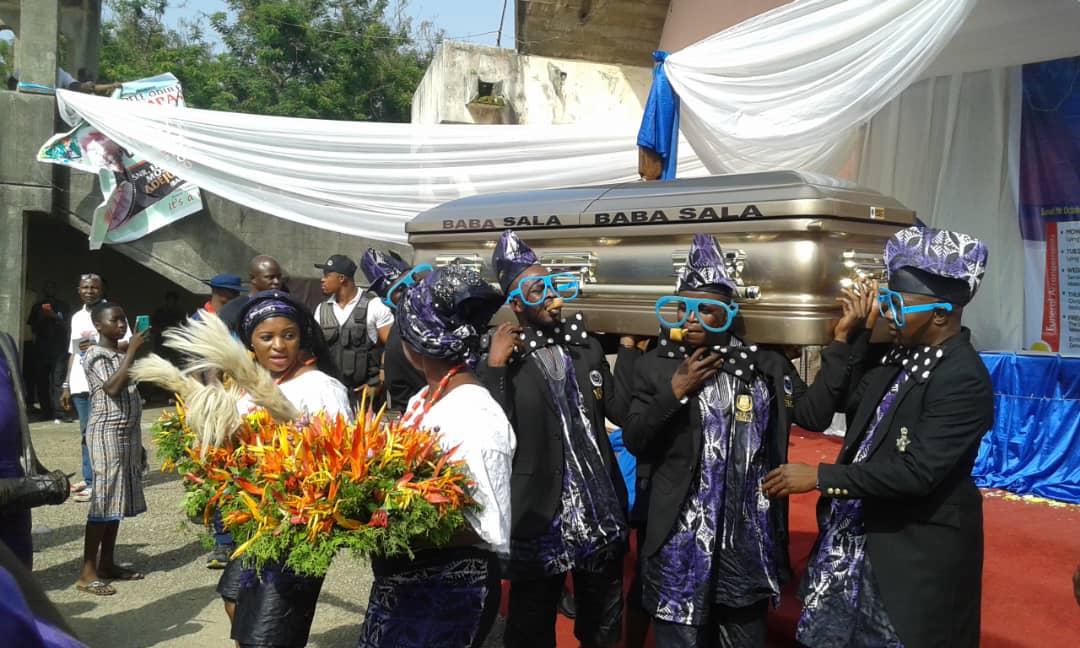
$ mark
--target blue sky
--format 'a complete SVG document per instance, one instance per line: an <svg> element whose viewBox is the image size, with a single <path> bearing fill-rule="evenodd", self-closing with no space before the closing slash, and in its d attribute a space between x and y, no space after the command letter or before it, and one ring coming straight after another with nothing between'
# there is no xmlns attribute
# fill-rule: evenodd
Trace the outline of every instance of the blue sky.
<svg viewBox="0 0 1080 648"><path fill-rule="evenodd" d="M504 0L407 0L406 13L412 17L414 24L429 20L449 38L487 45L495 45ZM225 9L224 0L170 0L165 20L174 25L181 18L191 19ZM514 0L506 0L507 12L503 27L502 47L513 48ZM396 3L391 0L391 7Z"/></svg>

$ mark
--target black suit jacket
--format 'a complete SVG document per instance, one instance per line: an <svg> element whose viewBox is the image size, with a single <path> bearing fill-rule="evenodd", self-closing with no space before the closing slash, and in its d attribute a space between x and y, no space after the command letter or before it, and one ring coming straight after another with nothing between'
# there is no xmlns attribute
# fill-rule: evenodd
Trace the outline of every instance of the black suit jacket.
<svg viewBox="0 0 1080 648"><path fill-rule="evenodd" d="M850 362L838 361L837 355L824 356L820 375L824 381L851 366L849 387L835 391L829 388L815 391L814 396L848 414L848 431L836 464L822 464L819 469L819 525L825 521L831 497L862 498L868 553L885 606L903 644L909 648L929 646L978 646L979 638L980 589L983 549L982 498L970 475L982 436L994 425L993 387L987 369L970 342L970 333L965 329L942 345L944 356L924 384L911 379L902 386L891 409L881 423L865 463L850 463L881 399L900 373L896 366L864 367L865 337L854 345Z"/></svg>
<svg viewBox="0 0 1080 648"><path fill-rule="evenodd" d="M700 408L695 394L684 404L677 400L671 386L671 379L681 364L683 358L668 358L659 346L638 361L630 411L623 432L624 444L637 458L651 466L645 541L640 550L643 555L651 555L660 549L675 524L700 463L703 444ZM809 429L826 429L833 418L832 405L823 398L805 399L807 388L789 361L778 353L759 349L754 355L756 370L764 379L773 397L767 434L769 469L786 463L790 427L793 421ZM790 578L788 554L787 501L773 500L770 510L781 577ZM846 372L832 378L834 391L842 387L847 377ZM850 354L844 351L841 358L844 363Z"/></svg>
<svg viewBox="0 0 1080 648"><path fill-rule="evenodd" d="M506 367L489 367L485 357L478 366L477 373L492 395L503 407L514 429L517 443L511 479L511 536L518 538L534 538L548 531L560 504L564 464L563 438L560 419L541 371L531 359L519 360ZM621 426L627 411L635 362L640 352L619 346L614 377L598 340L590 337L587 346L569 345L565 347L571 357L583 403L597 440L600 452L625 513L627 502L625 483L606 434L605 418ZM591 372L598 372L602 381L598 398L590 379Z"/></svg>
<svg viewBox="0 0 1080 648"><path fill-rule="evenodd" d="M427 384L424 375L409 362L404 353L398 328L396 322L390 330L383 356L383 372L391 407L395 411L403 412L407 405L410 398L424 388Z"/></svg>

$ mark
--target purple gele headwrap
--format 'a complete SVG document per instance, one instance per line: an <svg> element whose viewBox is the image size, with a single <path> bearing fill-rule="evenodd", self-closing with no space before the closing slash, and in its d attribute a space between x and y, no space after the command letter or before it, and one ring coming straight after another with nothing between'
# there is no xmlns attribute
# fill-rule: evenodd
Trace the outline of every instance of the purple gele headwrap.
<svg viewBox="0 0 1080 648"><path fill-rule="evenodd" d="M463 362L474 364L478 356L481 336L491 318L503 304L504 296L484 280L480 274L461 265L452 264L434 270L407 292L399 304L396 314L396 322L402 340L421 355L454 363Z"/></svg>
<svg viewBox="0 0 1080 648"><path fill-rule="evenodd" d="M679 271L676 292L710 292L730 294L736 290L736 284L728 275L721 248L713 236L706 234L695 234L690 248L686 265Z"/></svg>
<svg viewBox="0 0 1080 648"><path fill-rule="evenodd" d="M540 262L532 249L511 230L505 230L499 240L492 255L492 265L500 285L504 292L510 292L514 281L528 268Z"/></svg>
<svg viewBox="0 0 1080 648"><path fill-rule="evenodd" d="M928 295L961 305L968 303L974 296L984 276L988 257L988 249L982 241L966 234L928 227L910 227L895 234L886 242L884 260L888 271L889 287L896 291Z"/></svg>
<svg viewBox="0 0 1080 648"><path fill-rule="evenodd" d="M382 298L387 297L386 292L394 282L411 269L410 265L394 252L390 251L386 254L369 247L363 254L360 260L360 266L363 273L370 285L370 289Z"/></svg>
<svg viewBox="0 0 1080 648"><path fill-rule="evenodd" d="M310 348L315 322L305 306L288 294L278 290L269 290L254 294L241 310L239 318L240 324L238 331L239 337L244 344L250 347L253 333L256 327L265 320L277 317L284 317L298 324L301 330L301 345L305 348Z"/></svg>

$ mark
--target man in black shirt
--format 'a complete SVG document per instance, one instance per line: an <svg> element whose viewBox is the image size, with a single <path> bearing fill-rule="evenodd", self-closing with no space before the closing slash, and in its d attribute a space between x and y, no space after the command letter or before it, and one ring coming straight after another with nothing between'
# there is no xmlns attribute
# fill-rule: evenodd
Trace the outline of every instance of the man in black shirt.
<svg viewBox="0 0 1080 648"><path fill-rule="evenodd" d="M363 254L360 261L361 269L370 285L369 290L377 295L390 308L395 310L406 290L432 268L426 264L414 268L391 250L385 254L369 247ZM387 401L389 409L401 412L410 398L427 384L424 375L407 360L402 349L402 343L395 323L390 330L385 347L382 363L385 384L387 388Z"/></svg>

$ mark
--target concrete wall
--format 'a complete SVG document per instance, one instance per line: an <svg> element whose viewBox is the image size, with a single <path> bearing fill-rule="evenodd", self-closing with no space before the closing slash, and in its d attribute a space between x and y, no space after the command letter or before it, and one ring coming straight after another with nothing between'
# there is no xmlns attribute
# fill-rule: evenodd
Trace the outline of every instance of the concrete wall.
<svg viewBox="0 0 1080 648"><path fill-rule="evenodd" d="M59 11L58 20L62 41L56 49L56 63L75 76L80 68L85 68L91 77L96 77L99 63L101 0L58 0ZM18 44L23 33L22 4L29 5L28 12L35 13L40 11L39 7L52 5L53 0L0 0L0 27L11 29L16 35L15 63L22 72L24 55ZM30 58L39 59L43 56L48 57L48 51L36 46L28 51L28 63ZM55 81L54 77L44 85L52 86Z"/></svg>
<svg viewBox="0 0 1080 648"><path fill-rule="evenodd" d="M448 41L440 46L413 98L412 122L422 124L455 123L501 123L514 124L625 123L637 129L651 82L651 68L595 63L585 61L521 55L512 50ZM477 97L479 81L496 83L496 95L504 100L501 107L469 105ZM490 119L492 110L498 113L496 122Z"/></svg>
<svg viewBox="0 0 1080 648"><path fill-rule="evenodd" d="M668 0L516 0L515 5L515 32L516 50L525 54L641 66L651 66L651 54L659 41L668 11Z"/></svg>

